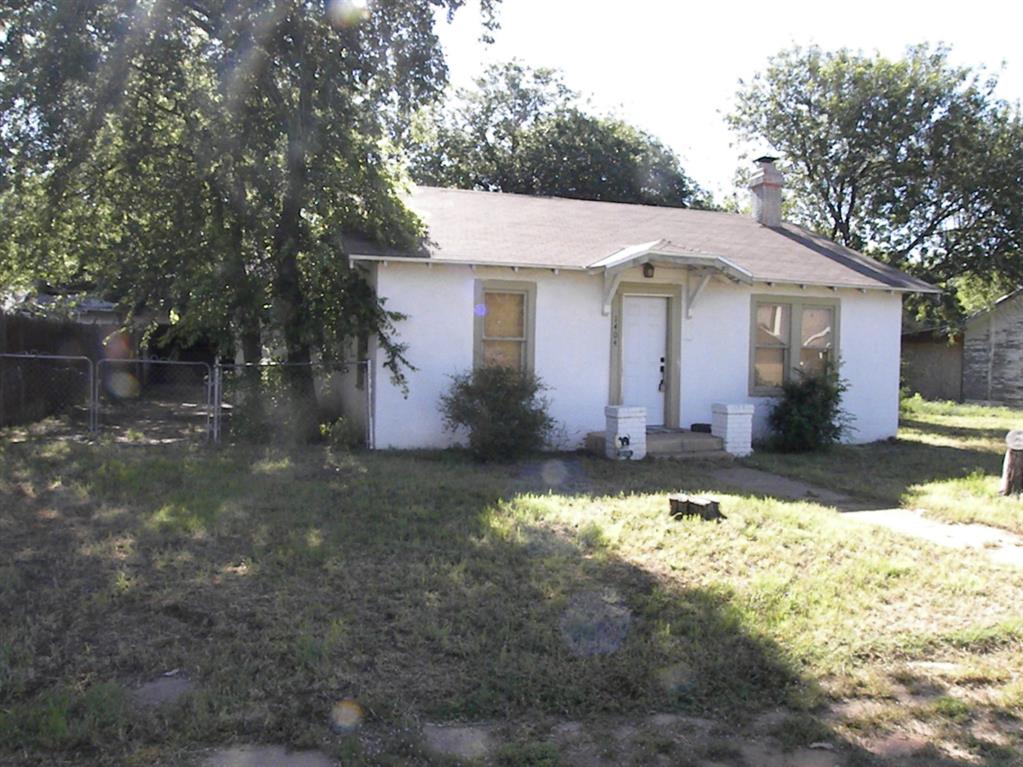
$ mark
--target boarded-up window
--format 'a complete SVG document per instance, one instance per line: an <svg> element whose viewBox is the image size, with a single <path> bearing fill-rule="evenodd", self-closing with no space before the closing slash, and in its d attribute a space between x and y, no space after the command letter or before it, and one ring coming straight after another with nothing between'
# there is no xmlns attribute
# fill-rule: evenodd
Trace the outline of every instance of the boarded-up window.
<svg viewBox="0 0 1023 767"><path fill-rule="evenodd" d="M509 367L518 370L523 369L525 360L526 298L525 293L484 291L484 307L482 349L483 363L487 365Z"/></svg>
<svg viewBox="0 0 1023 767"><path fill-rule="evenodd" d="M475 329L475 365L480 366L499 366L522 370L532 370L532 349L533 341L536 291L535 284L527 282L496 280L485 280L476 282Z"/></svg>

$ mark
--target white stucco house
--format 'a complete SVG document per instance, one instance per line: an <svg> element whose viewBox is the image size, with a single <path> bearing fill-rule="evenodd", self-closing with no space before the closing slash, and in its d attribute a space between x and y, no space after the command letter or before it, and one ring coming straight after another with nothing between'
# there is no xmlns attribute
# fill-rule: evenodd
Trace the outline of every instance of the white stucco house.
<svg viewBox="0 0 1023 767"><path fill-rule="evenodd" d="M415 370L409 373L407 397L382 374L375 375L366 419L372 447L383 448L445 447L458 442L458 436L446 431L437 405L453 374L491 361L533 369L548 386L552 415L560 422L563 447L581 446L588 434L604 431L607 405L645 407L647 425L668 431L711 422L714 402L754 406L753 434L764 434L766 419L784 379L838 357L850 386L843 404L854 420L850 441L865 442L891 437L897 430L902 295L936 290L925 283L781 219L781 176L770 158L761 158L752 186L753 215L423 187L413 190L407 203L428 227L428 240L420 252L396 252L364 242L346 242L352 263L363 270L386 306L408 316L397 328ZM379 371L383 355L370 343L369 365Z"/></svg>

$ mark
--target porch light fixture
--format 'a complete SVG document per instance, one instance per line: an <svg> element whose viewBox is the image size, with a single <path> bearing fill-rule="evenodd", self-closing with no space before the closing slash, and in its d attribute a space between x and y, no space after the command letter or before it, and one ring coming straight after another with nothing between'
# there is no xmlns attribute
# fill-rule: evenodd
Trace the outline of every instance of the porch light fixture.
<svg viewBox="0 0 1023 767"><path fill-rule="evenodd" d="M642 273L645 278L651 278L654 276L655 268L652 263L646 262L648 263L643 264Z"/></svg>

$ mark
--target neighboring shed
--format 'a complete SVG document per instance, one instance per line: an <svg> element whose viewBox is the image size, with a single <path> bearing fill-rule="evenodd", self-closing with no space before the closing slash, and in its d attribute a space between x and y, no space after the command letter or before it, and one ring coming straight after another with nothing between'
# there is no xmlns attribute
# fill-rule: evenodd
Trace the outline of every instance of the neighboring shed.
<svg viewBox="0 0 1023 767"><path fill-rule="evenodd" d="M945 331L933 329L914 330L902 334L902 375L904 387L913 393L919 393L924 399L961 401L963 396L963 352L962 333L950 337Z"/></svg>
<svg viewBox="0 0 1023 767"><path fill-rule="evenodd" d="M974 315L966 323L963 351L963 397L970 401L981 401L1023 407L1023 287L999 299L990 309Z"/></svg>

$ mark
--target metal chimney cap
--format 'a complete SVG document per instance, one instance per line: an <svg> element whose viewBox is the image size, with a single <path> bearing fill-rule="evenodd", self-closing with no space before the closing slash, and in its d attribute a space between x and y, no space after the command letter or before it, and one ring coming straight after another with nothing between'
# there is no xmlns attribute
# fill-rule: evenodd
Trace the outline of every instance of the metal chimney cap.
<svg viewBox="0 0 1023 767"><path fill-rule="evenodd" d="M755 163L773 163L780 158L768 155L764 155L759 157L754 160Z"/></svg>

